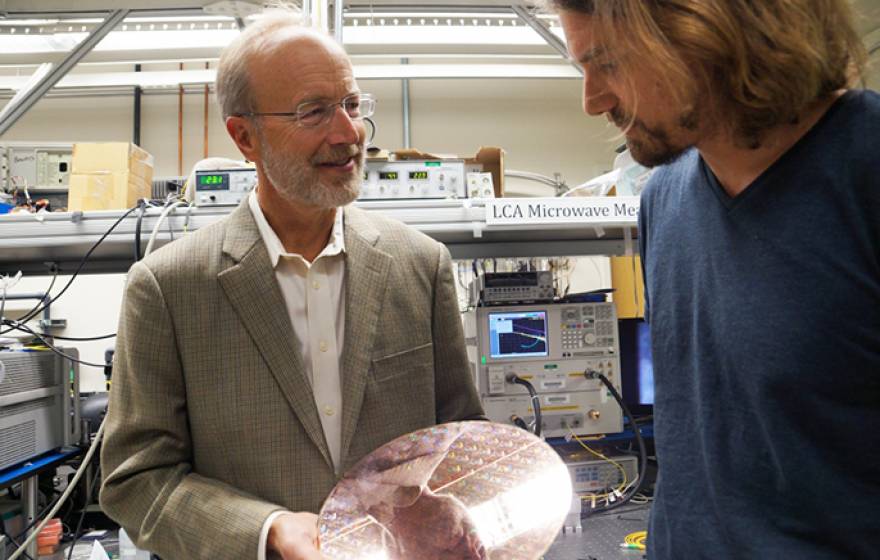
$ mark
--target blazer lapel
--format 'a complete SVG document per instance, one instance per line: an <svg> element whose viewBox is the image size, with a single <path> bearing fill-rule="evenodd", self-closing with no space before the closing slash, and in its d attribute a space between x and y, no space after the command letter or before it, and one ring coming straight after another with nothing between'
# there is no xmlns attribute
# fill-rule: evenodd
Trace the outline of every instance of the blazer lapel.
<svg viewBox="0 0 880 560"><path fill-rule="evenodd" d="M347 455L356 428L368 375L371 367L372 352L389 271L393 260L391 256L375 247L380 233L369 223L363 210L347 207L344 217L346 262L345 299L345 334L341 365L343 414L342 424L341 459L343 466L347 466Z"/></svg>
<svg viewBox="0 0 880 560"><path fill-rule="evenodd" d="M269 367L291 408L297 416L311 440L321 451L328 464L332 467L332 463L315 402L300 354L293 343L295 336L266 248L246 201L231 214L227 223L223 251L237 263L218 275L219 282L229 300Z"/></svg>

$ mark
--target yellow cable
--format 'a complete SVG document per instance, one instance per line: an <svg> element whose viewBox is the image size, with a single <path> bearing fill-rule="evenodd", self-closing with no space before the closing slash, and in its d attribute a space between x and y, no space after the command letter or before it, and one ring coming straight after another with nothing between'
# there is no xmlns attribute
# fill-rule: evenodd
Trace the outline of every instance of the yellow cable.
<svg viewBox="0 0 880 560"><path fill-rule="evenodd" d="M621 472L622 478L622 483L616 490L621 491L627 486L628 482L627 474L624 468L617 462L592 449L585 444L581 438L580 438L569 428L571 436L586 450L592 454L612 464ZM604 496L607 497L609 493Z"/></svg>
<svg viewBox="0 0 880 560"><path fill-rule="evenodd" d="M647 531L638 531L626 535L624 540L624 544L629 545L634 548L645 550L646 546L647 535Z"/></svg>

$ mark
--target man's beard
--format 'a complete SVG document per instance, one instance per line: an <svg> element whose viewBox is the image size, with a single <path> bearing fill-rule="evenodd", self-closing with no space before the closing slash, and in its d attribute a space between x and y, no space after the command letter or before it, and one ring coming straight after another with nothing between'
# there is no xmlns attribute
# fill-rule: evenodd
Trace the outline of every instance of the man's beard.
<svg viewBox="0 0 880 560"><path fill-rule="evenodd" d="M358 145L338 146L323 150L309 160L303 157L278 154L270 143L260 138L263 170L267 177L280 195L290 202L301 203L320 208L334 208L344 206L357 199L361 189L364 160L363 147ZM317 166L325 162L337 162L353 156L355 165L351 173L323 181Z"/></svg>
<svg viewBox="0 0 880 560"><path fill-rule="evenodd" d="M674 140L668 128L660 126L653 128L649 127L638 118L633 118L616 108L609 113L609 118L620 128L628 132L642 132L638 135L626 135L626 144L634 160L644 166L650 168L671 163L679 157L694 144L682 139ZM676 127L682 131L695 131L699 126L699 121L696 109L690 109L678 116Z"/></svg>

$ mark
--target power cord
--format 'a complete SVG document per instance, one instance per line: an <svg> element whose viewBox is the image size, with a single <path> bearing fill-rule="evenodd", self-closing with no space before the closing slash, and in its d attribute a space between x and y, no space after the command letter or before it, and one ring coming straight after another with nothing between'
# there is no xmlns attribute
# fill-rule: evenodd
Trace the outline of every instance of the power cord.
<svg viewBox="0 0 880 560"><path fill-rule="evenodd" d="M73 539L70 545L67 560L71 560L75 546L81 537L80 533L82 528L82 526L88 507L91 503L92 498L92 494L101 472L100 468L98 468L88 488L88 495L82 509L75 529L73 535Z"/></svg>
<svg viewBox="0 0 880 560"><path fill-rule="evenodd" d="M507 382L524 386L530 395L533 409L535 413L535 423L533 429L528 431L533 431L536 436L541 436L542 424L542 416L540 400L536 390L533 385L527 380L515 374L508 374L506 378ZM512 420L518 427L519 425L513 417Z"/></svg>
<svg viewBox="0 0 880 560"><path fill-rule="evenodd" d="M44 298L38 301L35 306L25 313L24 317L32 317L42 311L41 307L45 302L45 300L50 298L51 290L53 289L59 274L59 268L56 263L51 263L48 270L53 274L48 288L44 292ZM10 331L2 331L0 334L4 334Z"/></svg>
<svg viewBox="0 0 880 560"><path fill-rule="evenodd" d="M176 201L172 199L166 205L156 222L150 236L143 256L145 257L149 255L152 251L160 229L162 224L176 208L183 206L187 206L187 203L182 201Z"/></svg>
<svg viewBox="0 0 880 560"><path fill-rule="evenodd" d="M63 352L47 340L47 337L42 336L38 333L27 327L19 324L15 329L30 334L39 340L49 350L64 358L77 363L88 366L100 368L104 368L109 364L101 364L84 361L69 355Z"/></svg>
<svg viewBox="0 0 880 560"><path fill-rule="evenodd" d="M135 262L139 262L142 256L141 251L141 236L143 219L146 209L146 199L139 199L137 208L138 212L135 230L134 245L134 258Z"/></svg>
<svg viewBox="0 0 880 560"><path fill-rule="evenodd" d="M68 289L90 258L92 254L97 248L119 225L126 218L139 208L136 206L127 211L119 218L114 223L92 246L83 257L80 261L76 269L66 284L57 295L39 304L19 320L20 323L25 323L31 320L62 296ZM14 329L9 327L8 329L0 331L0 335L6 334Z"/></svg>
<svg viewBox="0 0 880 560"><path fill-rule="evenodd" d="M35 331L23 323L19 321L11 319L3 319L2 323L10 327L10 330L16 330L40 337L48 337L54 339L68 341L92 341L103 340L116 337L116 333L98 336L88 337L70 337Z"/></svg>
<svg viewBox="0 0 880 560"><path fill-rule="evenodd" d="M0 517L0 545L2 545L2 548L0 548L0 552L2 552L5 558L6 548L8 545L3 541L8 540L15 548L20 546L18 539L20 537L14 537L7 531L4 520ZM29 560L34 560L31 556L25 553L24 556Z"/></svg>
<svg viewBox="0 0 880 560"><path fill-rule="evenodd" d="M621 482L617 488L613 488L613 484L609 482L606 486L610 489L604 494L590 494L582 497L582 501L589 501L592 509L596 509L596 501L605 499L607 503L612 503L619 498L623 498L624 494L632 485L637 480L629 481L626 470L620 463L593 449L589 446L569 428L570 436L585 450L602 460L614 466L620 472L621 478Z"/></svg>
<svg viewBox="0 0 880 560"><path fill-rule="evenodd" d="M518 427L526 431L532 431L524 420L520 416L513 414L515 415L511 415L510 420Z"/></svg>
<svg viewBox="0 0 880 560"><path fill-rule="evenodd" d="M606 387L631 423L639 450L639 471L636 484L618 501L593 509L587 514L611 510L619 507L625 504L631 500L633 496L640 492L645 483L647 467L647 454L644 440L637 422L617 390L604 374L593 370L584 370L584 377L589 380L593 380L598 379Z"/></svg>
<svg viewBox="0 0 880 560"><path fill-rule="evenodd" d="M54 499L40 511L35 518L14 537L15 541L25 536L29 530L39 523L45 514L58 502L59 497ZM15 542L16 546L19 546L19 543ZM10 536L11 539L14 538Z"/></svg>
<svg viewBox="0 0 880 560"><path fill-rule="evenodd" d="M47 512L51 510L59 501L61 498L60 492L57 497L51 500L35 517L27 526L20 530L18 534L13 537L10 534L9 538L15 543L16 547L19 546L18 540L25 536L34 526L41 522ZM66 525L65 520L72 512L73 508L71 507L62 517L62 523ZM97 481L97 476L92 481L91 487L94 488ZM68 503L72 506L73 502Z"/></svg>
<svg viewBox="0 0 880 560"><path fill-rule="evenodd" d="M98 430L92 443L83 459L80 467L76 472L73 478L64 492L43 520L33 531L20 547L7 559L9 560L15 560L21 556L29 545L34 541L45 526L54 516L72 492L90 463L99 444L102 438L106 421L102 421L101 425Z"/></svg>

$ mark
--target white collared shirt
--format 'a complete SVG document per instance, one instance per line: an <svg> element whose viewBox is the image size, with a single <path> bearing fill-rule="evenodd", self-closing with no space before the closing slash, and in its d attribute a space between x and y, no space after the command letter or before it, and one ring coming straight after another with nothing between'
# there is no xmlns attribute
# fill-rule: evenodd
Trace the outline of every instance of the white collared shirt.
<svg viewBox="0 0 880 560"><path fill-rule="evenodd" d="M254 190L249 196L248 203L269 256L290 320L311 387L334 468L341 468L342 399L340 365L344 340L345 308L344 278L345 274L343 210L338 208L328 244L310 264L302 255L287 252L262 212ZM275 512L264 522L259 541L258 560L265 560L268 534L271 524L282 512Z"/></svg>
<svg viewBox="0 0 880 560"><path fill-rule="evenodd" d="M300 255L286 252L280 240L265 218L254 191L250 196L249 205L267 249L289 316L312 390L334 467L339 469L341 449L341 424L342 404L340 362L344 339L345 307L344 281L345 269L343 223L343 211L338 209L328 244L311 263Z"/></svg>

